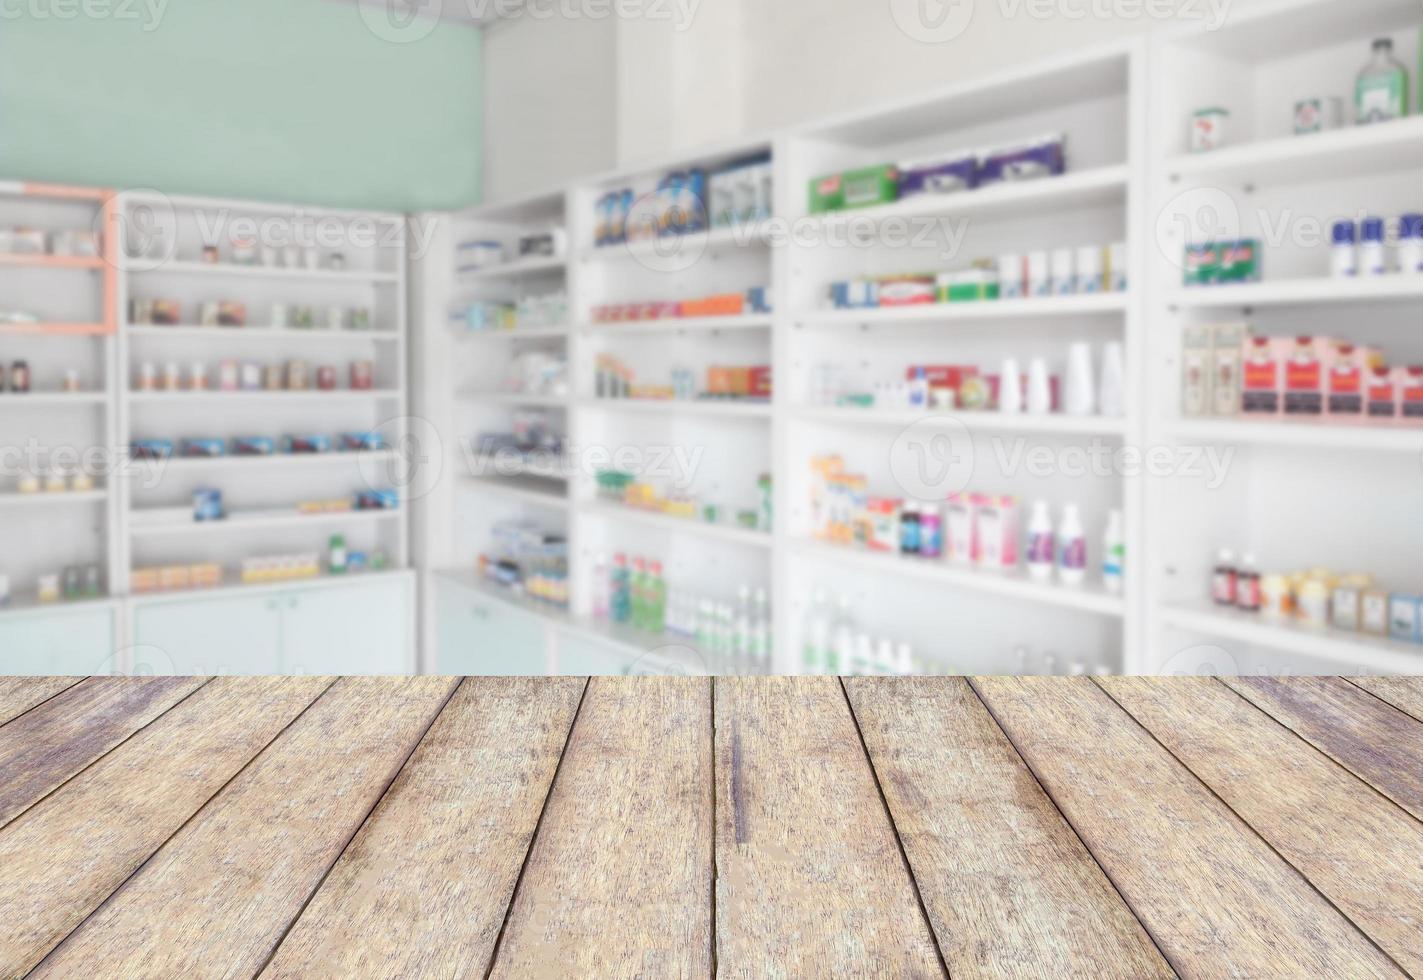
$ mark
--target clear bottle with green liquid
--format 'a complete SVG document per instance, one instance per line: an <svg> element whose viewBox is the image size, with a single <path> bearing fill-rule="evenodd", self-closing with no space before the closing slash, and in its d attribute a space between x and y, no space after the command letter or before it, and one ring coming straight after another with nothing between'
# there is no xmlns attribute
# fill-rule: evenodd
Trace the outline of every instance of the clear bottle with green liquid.
<svg viewBox="0 0 1423 980"><path fill-rule="evenodd" d="M1371 124L1404 118L1409 114L1409 77L1406 67L1393 57L1393 42L1389 39L1379 39L1373 42L1373 57L1357 77L1355 99L1356 121L1359 125Z"/></svg>

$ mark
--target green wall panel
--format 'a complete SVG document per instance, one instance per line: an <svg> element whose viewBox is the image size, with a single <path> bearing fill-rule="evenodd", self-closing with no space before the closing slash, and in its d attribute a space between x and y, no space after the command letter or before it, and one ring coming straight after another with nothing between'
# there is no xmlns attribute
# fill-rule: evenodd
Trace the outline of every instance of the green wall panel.
<svg viewBox="0 0 1423 980"><path fill-rule="evenodd" d="M42 180L347 207L398 210L441 209L477 203L480 185L481 35L465 24L423 22L407 30L387 30L384 9L333 0L0 0L0 179Z"/></svg>

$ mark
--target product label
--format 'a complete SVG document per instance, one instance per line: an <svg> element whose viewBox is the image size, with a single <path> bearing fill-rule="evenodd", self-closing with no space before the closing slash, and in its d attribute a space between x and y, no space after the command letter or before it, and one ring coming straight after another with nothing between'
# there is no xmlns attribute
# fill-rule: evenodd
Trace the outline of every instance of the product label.
<svg viewBox="0 0 1423 980"><path fill-rule="evenodd" d="M1027 563L1031 565L1050 565L1054 559L1054 545L1053 534L1046 532L1037 532L1029 536L1027 551Z"/></svg>
<svg viewBox="0 0 1423 980"><path fill-rule="evenodd" d="M1359 414L1363 407L1363 371L1355 364L1339 364L1332 369L1330 375L1330 394L1328 404L1329 412L1339 414Z"/></svg>
<svg viewBox="0 0 1423 980"><path fill-rule="evenodd" d="M1279 368L1276 360L1253 358L1245 363L1243 375L1244 388L1242 405L1245 412L1277 413L1279 407Z"/></svg>
<svg viewBox="0 0 1423 980"><path fill-rule="evenodd" d="M1086 543L1084 539L1080 538L1063 543L1062 556L1061 564L1063 568L1072 570L1085 569L1086 565Z"/></svg>

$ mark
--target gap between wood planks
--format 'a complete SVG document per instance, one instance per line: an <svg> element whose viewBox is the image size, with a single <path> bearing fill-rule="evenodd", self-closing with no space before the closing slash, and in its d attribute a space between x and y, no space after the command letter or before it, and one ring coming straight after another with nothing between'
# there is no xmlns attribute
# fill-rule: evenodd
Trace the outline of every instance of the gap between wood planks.
<svg viewBox="0 0 1423 980"><path fill-rule="evenodd" d="M1205 780L1118 700L1107 687L1093 679L1094 684L1128 718L1170 757L1178 766L1198 783L1229 813L1316 894L1348 923L1404 976L1411 975L1343 909L1268 839L1227 801ZM1217 677L1212 677L1212 682L1224 688L1275 724L1279 724L1302 742L1333 765L1339 764L1285 724ZM1397 807L1395 803L1370 784L1340 765L1340 769L1362 782L1390 806Z"/></svg>

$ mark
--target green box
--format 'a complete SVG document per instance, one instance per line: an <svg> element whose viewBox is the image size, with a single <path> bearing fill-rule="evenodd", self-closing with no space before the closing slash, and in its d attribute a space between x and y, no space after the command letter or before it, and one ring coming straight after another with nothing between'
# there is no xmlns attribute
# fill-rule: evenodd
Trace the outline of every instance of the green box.
<svg viewBox="0 0 1423 980"><path fill-rule="evenodd" d="M809 213L816 214L844 209L845 205L844 182L841 173L813 179L809 185Z"/></svg>
<svg viewBox="0 0 1423 980"><path fill-rule="evenodd" d="M813 214L892 203L898 199L900 170L893 164L878 166L847 171L814 179L809 184L809 211Z"/></svg>

